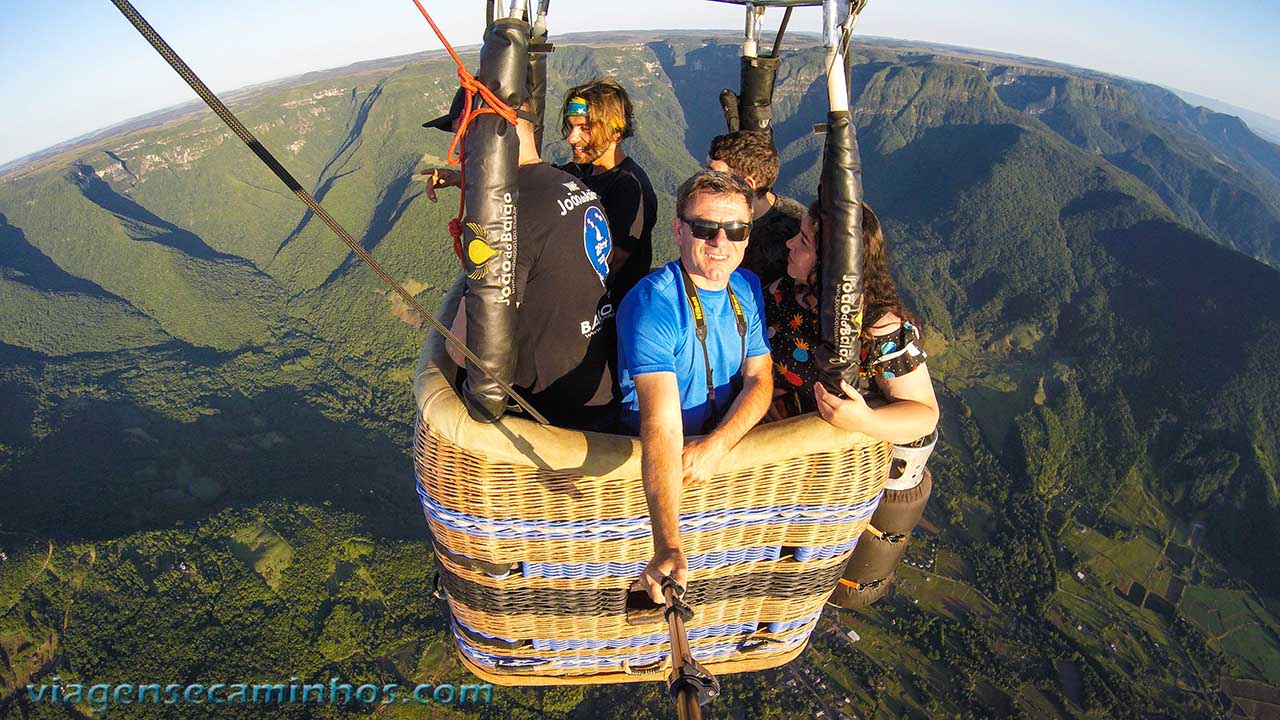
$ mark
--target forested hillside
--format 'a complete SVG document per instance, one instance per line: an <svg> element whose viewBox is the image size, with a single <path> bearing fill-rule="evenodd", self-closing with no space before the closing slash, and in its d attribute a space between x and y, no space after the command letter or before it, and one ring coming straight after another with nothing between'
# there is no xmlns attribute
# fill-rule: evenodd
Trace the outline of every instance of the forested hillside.
<svg viewBox="0 0 1280 720"><path fill-rule="evenodd" d="M927 534L916 538L894 595L867 613L827 613L809 650L787 669L729 679L717 711L742 717L810 717L821 708L863 717L1219 717L1233 706L1259 709L1280 684L1280 579L1271 566L1280 549L1280 365L1280 151L1235 118L1192 107L1160 88L1032 60L878 41L858 45L851 80L868 199L884 220L900 283L921 320L944 413ZM404 684L470 680L453 659L446 612L432 596L432 556L408 461L414 409L409 384L424 326L208 112L193 112L70 150L0 176L0 552L0 717L69 717L69 711L25 699L26 682L267 681L338 676ZM443 162L447 138L419 126L449 105L457 76L447 60L413 57L322 74L237 95L233 110L347 229L431 309L458 270L446 229L457 196L429 203L412 173ZM614 76L635 99L639 134L625 146L652 178L660 203L656 257L671 257L672 194L722 128L718 90L737 86L738 46L728 37L684 32L559 38L547 99L554 109L566 87L589 77ZM802 36L787 46L774 104L775 136L784 163L778 190L807 203L815 194L826 102L820 50ZM594 718L668 717L660 687L496 691L488 709L439 709L439 716ZM291 708L280 717L342 717L360 708ZM555 117L548 115L548 156L566 157ZM135 707L130 717L167 717L165 707ZM381 717L408 717L407 708L386 707Z"/></svg>

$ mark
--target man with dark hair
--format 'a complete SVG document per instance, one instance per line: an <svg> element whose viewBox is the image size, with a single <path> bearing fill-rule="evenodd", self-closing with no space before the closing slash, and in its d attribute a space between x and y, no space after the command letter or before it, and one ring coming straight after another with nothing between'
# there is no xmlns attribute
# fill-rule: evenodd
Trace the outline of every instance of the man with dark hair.
<svg viewBox="0 0 1280 720"><path fill-rule="evenodd" d="M755 273L764 287L786 275L788 251L786 241L795 236L806 211L805 207L792 199L773 193L773 187L779 172L779 157L769 133L749 131L739 131L718 136L713 139L708 154L708 167L713 170L732 173L743 178L753 190L752 212L753 224L750 246L741 266Z"/></svg>
<svg viewBox="0 0 1280 720"><path fill-rule="evenodd" d="M517 308L516 335L510 340L518 348L514 387L556 426L611 431L616 423L616 402L611 364L616 340L613 326L614 304L606 288L609 258L612 247L610 229L596 193L582 186L575 178L541 161L534 136L534 126L527 106L519 108L516 132L519 144L518 193L515 230L519 241L513 285ZM433 200L435 188L458 185L457 171L434 169L421 173ZM457 96L448 114L423 125L455 133L465 99ZM465 303L461 303L451 330L466 341ZM465 251L474 259L493 251L477 238ZM464 364L460 351L449 345L449 354L460 367Z"/></svg>
<svg viewBox="0 0 1280 720"><path fill-rule="evenodd" d="M623 425L640 433L642 448L642 474L653 529L655 554L633 587L646 591L655 602L662 603L661 581L666 575L684 586L689 567L682 547L678 521L681 487L704 482L713 476L721 460L763 416L772 398L772 365L762 317L764 305L760 283L752 273L738 271L751 232L751 189L739 176L703 170L680 186L672 229L681 257L641 279L621 305L618 318L620 383L623 396Z"/></svg>
<svg viewBox="0 0 1280 720"><path fill-rule="evenodd" d="M609 219L614 244L610 268L610 290L616 305L649 271L652 261L651 233L656 221L657 200L650 181L643 169L622 150L620 143L634 134L634 119L631 101L623 88L612 80L595 80L572 88L566 93L562 109L562 133L572 149L572 161L559 167L582 180L584 184L599 195Z"/></svg>

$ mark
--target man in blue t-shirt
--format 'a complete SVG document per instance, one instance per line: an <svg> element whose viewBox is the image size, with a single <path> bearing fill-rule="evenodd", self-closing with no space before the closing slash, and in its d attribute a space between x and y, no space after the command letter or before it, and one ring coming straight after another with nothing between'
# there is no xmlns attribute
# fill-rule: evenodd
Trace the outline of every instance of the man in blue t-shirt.
<svg viewBox="0 0 1280 720"><path fill-rule="evenodd" d="M687 180L677 192L677 215L672 224L680 258L649 274L628 293L618 313L619 371L624 424L641 436L643 480L653 529L655 554L632 588L646 591L655 602L662 604L661 580L668 575L683 587L687 580L688 568L678 525L681 488L711 479L722 459L763 416L772 398L772 364L763 319L763 300L759 280L748 271L739 270L751 226L751 189L740 177L706 170Z"/></svg>

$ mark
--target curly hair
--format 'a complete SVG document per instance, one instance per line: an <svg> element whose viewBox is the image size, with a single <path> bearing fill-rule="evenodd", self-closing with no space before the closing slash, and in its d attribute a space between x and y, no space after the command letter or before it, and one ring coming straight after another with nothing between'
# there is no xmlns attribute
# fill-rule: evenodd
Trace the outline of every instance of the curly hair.
<svg viewBox="0 0 1280 720"><path fill-rule="evenodd" d="M905 322L916 322L915 316L906 308L901 299L891 272L891 263L885 242L882 225L872 208L864 202L861 206L862 212L863 247L863 273L864 291L863 295L864 321L861 331L862 338L871 338L869 330L888 313L892 313ZM821 192L819 198L809 207L808 217L814 228L814 241L818 259L806 282L807 292L816 299L821 289L821 252L822 236L821 213Z"/></svg>
<svg viewBox="0 0 1280 720"><path fill-rule="evenodd" d="M708 153L709 160L717 160L725 163L734 172L744 177L750 176L755 184L755 192L757 196L762 196L771 191L779 173L780 163L779 156L771 136L767 133L754 131L739 131L716 136L712 141Z"/></svg>

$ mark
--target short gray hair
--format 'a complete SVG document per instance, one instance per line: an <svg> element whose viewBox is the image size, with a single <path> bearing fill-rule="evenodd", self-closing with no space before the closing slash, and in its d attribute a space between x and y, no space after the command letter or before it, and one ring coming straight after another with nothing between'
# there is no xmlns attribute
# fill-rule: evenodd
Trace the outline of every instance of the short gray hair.
<svg viewBox="0 0 1280 720"><path fill-rule="evenodd" d="M750 214L754 194L750 186L740 177L732 174L709 170L702 170L686 180L678 189L676 211L678 217L683 218L688 205L692 198L697 194L731 195L741 196Z"/></svg>

